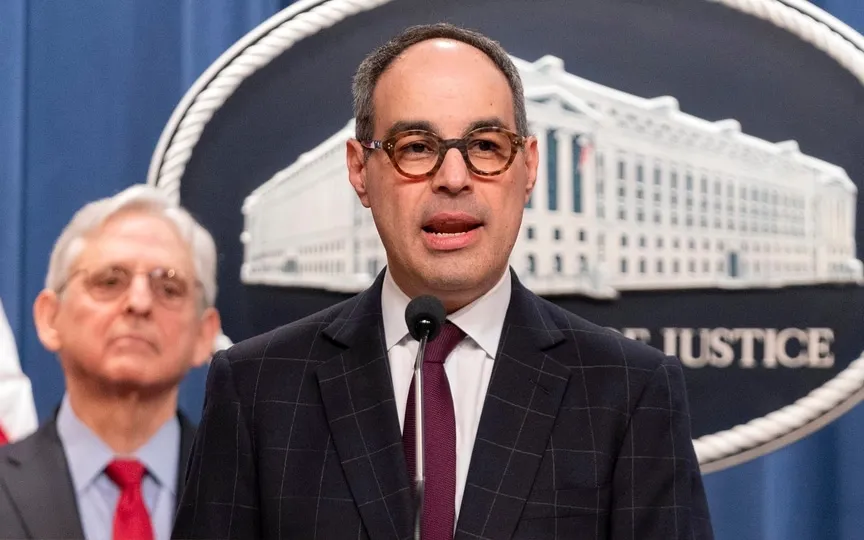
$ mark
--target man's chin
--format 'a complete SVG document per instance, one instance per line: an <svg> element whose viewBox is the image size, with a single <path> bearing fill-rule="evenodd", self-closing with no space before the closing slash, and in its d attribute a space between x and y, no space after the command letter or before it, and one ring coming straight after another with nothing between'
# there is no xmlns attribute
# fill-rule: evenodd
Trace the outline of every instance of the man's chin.
<svg viewBox="0 0 864 540"><path fill-rule="evenodd" d="M104 370L101 377L103 384L107 385L119 392L129 392L146 393L157 392L177 384L182 377L170 377L162 370L157 370L152 364L152 359L149 360L150 366L146 365L147 359L140 358L125 357L116 359Z"/></svg>
<svg viewBox="0 0 864 540"><path fill-rule="evenodd" d="M426 273L423 277L425 285L431 289L443 292L465 292L474 290L482 287L486 281L486 276L480 272L476 266L473 268L461 268L457 265L447 264Z"/></svg>

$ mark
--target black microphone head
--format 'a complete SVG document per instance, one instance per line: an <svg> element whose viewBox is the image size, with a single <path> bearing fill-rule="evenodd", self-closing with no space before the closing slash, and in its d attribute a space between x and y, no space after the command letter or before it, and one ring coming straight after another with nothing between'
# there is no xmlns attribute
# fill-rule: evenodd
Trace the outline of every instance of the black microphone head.
<svg viewBox="0 0 864 540"><path fill-rule="evenodd" d="M405 312L405 318L408 329L411 336L418 341L425 335L428 341L432 341L437 336L446 317L446 311L441 301L436 297L429 295L425 295L414 298L408 305Z"/></svg>

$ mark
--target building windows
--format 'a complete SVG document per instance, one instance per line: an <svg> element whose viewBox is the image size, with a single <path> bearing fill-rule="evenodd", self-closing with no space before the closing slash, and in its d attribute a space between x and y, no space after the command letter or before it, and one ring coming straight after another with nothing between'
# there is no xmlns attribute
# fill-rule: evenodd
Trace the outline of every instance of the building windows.
<svg viewBox="0 0 864 540"><path fill-rule="evenodd" d="M658 164L654 170L654 185L659 187L661 185L662 173L660 168Z"/></svg>
<svg viewBox="0 0 864 540"><path fill-rule="evenodd" d="M621 180L625 180L626 178L626 165L623 159L619 159L618 164L618 179Z"/></svg>
<svg viewBox="0 0 864 540"><path fill-rule="evenodd" d="M377 258L371 258L367 260L367 272L369 275L374 276L378 274L378 262Z"/></svg>
<svg viewBox="0 0 864 540"><path fill-rule="evenodd" d="M584 229L580 229L578 235L579 241L581 242L585 242L587 238L586 236L586 232Z"/></svg>
<svg viewBox="0 0 864 540"><path fill-rule="evenodd" d="M588 269L588 265L587 258L584 254L579 256L579 268L581 273L587 273Z"/></svg>
<svg viewBox="0 0 864 540"><path fill-rule="evenodd" d="M621 274L626 274L628 270L627 259L625 258L621 258L620 263L620 268Z"/></svg>
<svg viewBox="0 0 864 540"><path fill-rule="evenodd" d="M563 273L563 261L561 255L556 254L555 257L555 272L559 274Z"/></svg>
<svg viewBox="0 0 864 540"><path fill-rule="evenodd" d="M557 135L555 130L547 130L546 137L547 149L547 180L548 202L548 209L555 212L558 208L557 199L558 171L557 165L558 149L558 144Z"/></svg>
<svg viewBox="0 0 864 540"><path fill-rule="evenodd" d="M656 262L656 272L661 275L664 271L663 259L658 259Z"/></svg>
<svg viewBox="0 0 864 540"><path fill-rule="evenodd" d="M573 198L573 212L578 213L582 213L582 154L583 150L579 144L578 137L574 136L572 139L572 178L573 188L572 192Z"/></svg>
<svg viewBox="0 0 864 540"><path fill-rule="evenodd" d="M536 275L536 263L535 258L533 254L529 254L527 257L527 271L529 275Z"/></svg>
<svg viewBox="0 0 864 540"><path fill-rule="evenodd" d="M626 211L622 206L620 209L619 207L618 216L619 220L623 221L626 220Z"/></svg>
<svg viewBox="0 0 864 540"><path fill-rule="evenodd" d="M656 241L656 245L658 249L662 249L664 245L663 238L661 237L657 237Z"/></svg>
<svg viewBox="0 0 864 540"><path fill-rule="evenodd" d="M642 275L646 273L646 261L643 257L639 262L639 271Z"/></svg>
<svg viewBox="0 0 864 540"><path fill-rule="evenodd" d="M640 236L639 241L639 246L643 248L646 247L646 240L645 236Z"/></svg>
<svg viewBox="0 0 864 540"><path fill-rule="evenodd" d="M674 261L673 259L673 273L676 274L680 273L680 265L679 260L675 259Z"/></svg>
<svg viewBox="0 0 864 540"><path fill-rule="evenodd" d="M627 247L628 243L628 238L626 235L622 235L621 238L620 243L621 247Z"/></svg>
<svg viewBox="0 0 864 540"><path fill-rule="evenodd" d="M535 238L535 231L533 226L528 226L526 229L526 233L527 239L531 240Z"/></svg>
<svg viewBox="0 0 864 540"><path fill-rule="evenodd" d="M561 240L561 229L556 227L553 231L553 236L555 241Z"/></svg>

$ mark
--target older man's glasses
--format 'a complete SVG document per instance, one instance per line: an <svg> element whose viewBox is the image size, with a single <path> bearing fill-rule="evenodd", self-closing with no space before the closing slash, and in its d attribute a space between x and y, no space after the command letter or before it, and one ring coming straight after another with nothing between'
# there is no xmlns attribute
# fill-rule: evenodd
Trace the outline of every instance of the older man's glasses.
<svg viewBox="0 0 864 540"><path fill-rule="evenodd" d="M94 300L104 302L116 300L128 291L136 274L143 274L147 276L150 289L155 299L162 305L171 309L179 309L184 305L198 283L197 281L190 281L180 275L173 269L155 268L146 272L135 272L128 268L116 265L90 270L81 269L73 273L57 292L61 294L76 275L84 275L83 284L85 289Z"/></svg>
<svg viewBox="0 0 864 540"><path fill-rule="evenodd" d="M385 140L358 141L367 149L383 149L398 172L404 176L413 179L419 179L434 176L441 166L447 152L453 148L458 149L470 171L481 176L495 176L503 173L511 166L518 151L525 143L525 138L504 128L491 126L476 129L459 139L443 139L433 133L423 130L412 130L400 132Z"/></svg>

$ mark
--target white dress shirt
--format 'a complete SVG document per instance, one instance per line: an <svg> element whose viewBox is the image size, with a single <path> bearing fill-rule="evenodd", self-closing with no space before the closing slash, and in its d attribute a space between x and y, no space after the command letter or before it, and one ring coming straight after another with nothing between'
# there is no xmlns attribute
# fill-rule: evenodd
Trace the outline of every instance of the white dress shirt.
<svg viewBox="0 0 864 540"><path fill-rule="evenodd" d="M482 297L446 318L462 330L466 335L445 360L445 369L453 400L456 428L456 486L455 509L457 522L479 422L507 309L510 303L511 283L509 270L505 272L498 283ZM386 271L382 291L382 312L386 345L388 353L400 426L404 426L406 403L412 379L415 359L419 343L410 336L404 314L410 298L401 291L390 274Z"/></svg>

